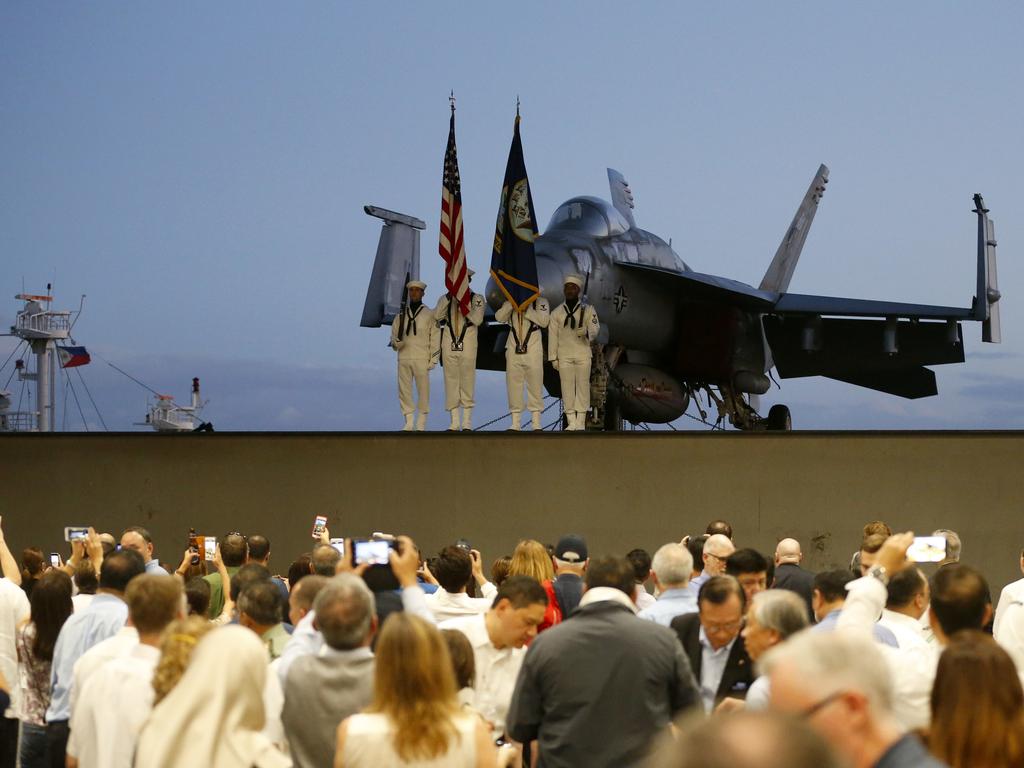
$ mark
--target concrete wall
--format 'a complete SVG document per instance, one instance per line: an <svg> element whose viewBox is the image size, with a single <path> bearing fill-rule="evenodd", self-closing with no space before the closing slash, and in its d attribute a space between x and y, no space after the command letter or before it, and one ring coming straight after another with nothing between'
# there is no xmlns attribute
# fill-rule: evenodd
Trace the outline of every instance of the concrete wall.
<svg viewBox="0 0 1024 768"><path fill-rule="evenodd" d="M0 512L12 550L32 544L64 552L62 526L85 523L117 534L125 525L142 524L153 532L159 558L176 565L186 545L188 527L219 536L230 530L265 534L273 541L273 570L283 572L296 554L309 550L313 515L327 514L332 535L365 536L375 530L410 533L428 553L463 536L482 549L486 561L510 551L520 537L552 542L563 532L583 532L593 553L624 553L637 545L652 551L666 541L701 532L709 519L721 517L733 523L738 543L771 552L777 539L790 534L803 542L807 565L814 570L846 564L859 543L862 523L879 517L897 528L926 533L943 526L962 533L965 561L983 569L995 590L1020 575L1017 564L1024 537L1023 433L799 433L787 434L678 433L598 435L335 433L99 434L18 435L0 437Z"/></svg>

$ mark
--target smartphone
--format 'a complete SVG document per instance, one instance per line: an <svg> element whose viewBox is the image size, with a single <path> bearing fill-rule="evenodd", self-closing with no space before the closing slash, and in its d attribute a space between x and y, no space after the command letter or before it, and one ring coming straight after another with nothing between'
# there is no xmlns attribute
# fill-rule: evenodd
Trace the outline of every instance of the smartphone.
<svg viewBox="0 0 1024 768"><path fill-rule="evenodd" d="M353 561L355 565L367 564L372 565L388 565L391 546L389 541L381 540L357 540L353 542Z"/></svg>
<svg viewBox="0 0 1024 768"><path fill-rule="evenodd" d="M939 562L945 558L947 542L944 536L915 536L913 542L907 552L908 558L914 562Z"/></svg>
<svg viewBox="0 0 1024 768"><path fill-rule="evenodd" d="M198 536L197 535L194 528L189 528L189 550L191 553L191 565L198 565L200 561L199 552Z"/></svg>
<svg viewBox="0 0 1024 768"><path fill-rule="evenodd" d="M345 540L342 538L331 538L330 541L331 546L336 549L343 558L345 554Z"/></svg>
<svg viewBox="0 0 1024 768"><path fill-rule="evenodd" d="M62 564L60 553L52 552L49 555L50 563L51 567L56 568L61 568Z"/></svg>
<svg viewBox="0 0 1024 768"><path fill-rule="evenodd" d="M88 526L68 526L64 528L64 541L69 542L80 540L85 540L88 536Z"/></svg>
<svg viewBox="0 0 1024 768"><path fill-rule="evenodd" d="M327 521L327 517L319 515L315 517L314 525L312 531L312 539L320 539L322 534L326 528Z"/></svg>
<svg viewBox="0 0 1024 768"><path fill-rule="evenodd" d="M204 558L208 561L213 561L216 553L217 541L216 537L212 536L203 536Z"/></svg>

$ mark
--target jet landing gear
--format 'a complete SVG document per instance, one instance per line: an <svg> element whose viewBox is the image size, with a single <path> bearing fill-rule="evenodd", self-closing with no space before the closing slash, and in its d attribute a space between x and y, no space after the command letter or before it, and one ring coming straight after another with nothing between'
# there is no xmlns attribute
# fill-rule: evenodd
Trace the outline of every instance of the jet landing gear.
<svg viewBox="0 0 1024 768"><path fill-rule="evenodd" d="M777 404L771 407L767 417L764 421L764 429L771 431L792 431L792 422L791 413L787 405Z"/></svg>
<svg viewBox="0 0 1024 768"><path fill-rule="evenodd" d="M743 395L725 386L719 386L717 395L710 387L704 387L711 401L718 406L718 425L727 418L730 424L742 431L792 431L791 413L787 405L777 404L772 406L767 417L760 416Z"/></svg>

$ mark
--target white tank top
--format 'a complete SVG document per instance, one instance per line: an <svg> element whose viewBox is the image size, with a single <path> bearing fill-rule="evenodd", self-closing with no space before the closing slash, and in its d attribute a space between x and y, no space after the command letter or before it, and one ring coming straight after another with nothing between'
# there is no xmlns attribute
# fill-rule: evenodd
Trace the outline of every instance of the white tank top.
<svg viewBox="0 0 1024 768"><path fill-rule="evenodd" d="M456 730L456 734L446 753L433 759L406 762L399 757L394 747L395 728L386 715L378 713L352 715L347 721L347 735L342 755L344 768L472 768L476 765L475 732L477 719L474 715L458 714L453 720Z"/></svg>

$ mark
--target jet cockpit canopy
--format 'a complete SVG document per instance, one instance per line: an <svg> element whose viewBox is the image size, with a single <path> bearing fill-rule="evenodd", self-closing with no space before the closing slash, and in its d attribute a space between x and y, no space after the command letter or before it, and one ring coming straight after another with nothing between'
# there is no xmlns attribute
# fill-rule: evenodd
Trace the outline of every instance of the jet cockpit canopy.
<svg viewBox="0 0 1024 768"><path fill-rule="evenodd" d="M630 227L625 217L608 202L596 197L582 196L572 198L558 207L552 216L546 231L565 231L578 233L600 238L609 237L625 233Z"/></svg>

